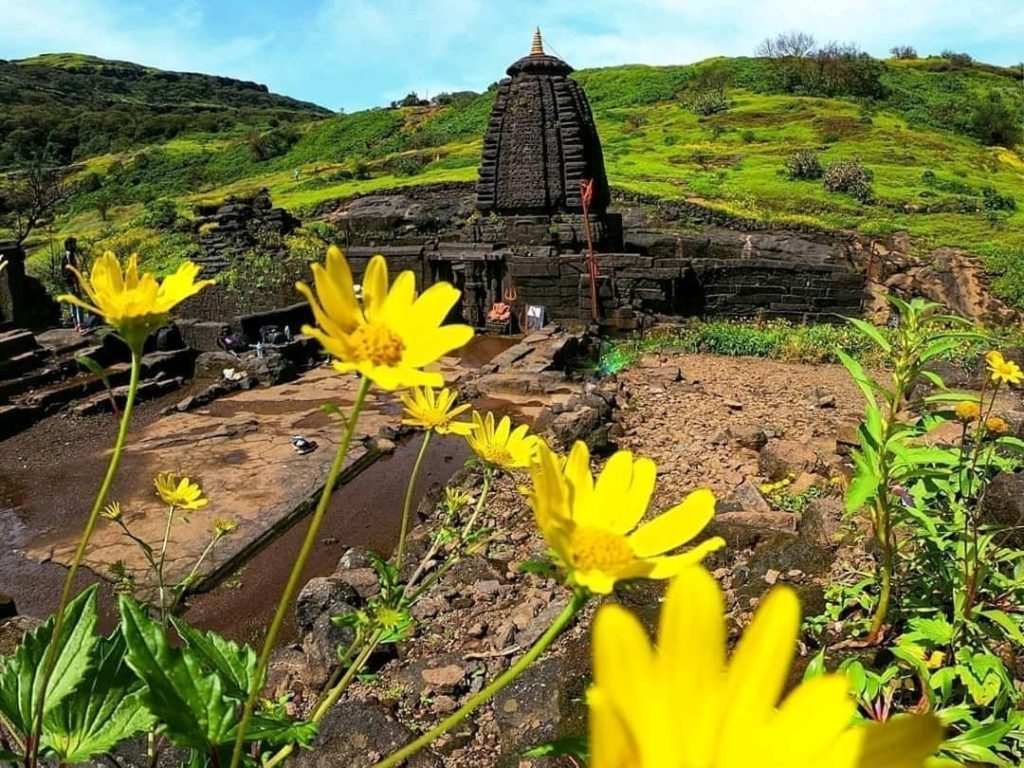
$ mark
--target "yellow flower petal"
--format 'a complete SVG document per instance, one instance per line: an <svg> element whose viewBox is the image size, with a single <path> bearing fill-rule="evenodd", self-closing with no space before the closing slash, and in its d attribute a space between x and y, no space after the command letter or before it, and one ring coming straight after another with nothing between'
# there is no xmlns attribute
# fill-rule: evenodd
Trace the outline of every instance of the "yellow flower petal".
<svg viewBox="0 0 1024 768"><path fill-rule="evenodd" d="M743 635L732 658L725 688L726 692L725 704L728 714L723 724L722 739L725 744L734 745L741 744L745 731L762 726L772 714L781 695L789 672L796 644L800 620L800 607L795 592L785 586L772 590L764 599Z"/></svg>
<svg viewBox="0 0 1024 768"><path fill-rule="evenodd" d="M657 644L660 654L658 675L670 692L670 706L676 714L678 722L687 723L687 738L679 741L678 749L684 765L710 765L717 740L717 723L720 719L725 669L726 628L724 617L725 606L721 591L712 576L702 567L685 568L670 585L661 611Z"/></svg>
<svg viewBox="0 0 1024 768"><path fill-rule="evenodd" d="M863 747L857 765L861 768L918 768L925 759L933 754L943 740L944 730L938 719L931 715L909 717L897 717L882 723L871 723L861 726L864 732Z"/></svg>
<svg viewBox="0 0 1024 768"><path fill-rule="evenodd" d="M714 517L716 500L712 492L707 489L698 489L687 496L682 503L644 524L629 536L629 541L637 557L649 557L669 551L691 540L699 534Z"/></svg>

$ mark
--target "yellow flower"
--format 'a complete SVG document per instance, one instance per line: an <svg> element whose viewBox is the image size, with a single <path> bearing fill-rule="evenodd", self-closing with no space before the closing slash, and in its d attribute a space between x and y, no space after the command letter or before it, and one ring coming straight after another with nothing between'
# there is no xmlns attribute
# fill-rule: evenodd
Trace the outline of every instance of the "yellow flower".
<svg viewBox="0 0 1024 768"><path fill-rule="evenodd" d="M447 511L454 513L468 506L472 501L473 497L468 493L460 489L446 486L445 491L444 505Z"/></svg>
<svg viewBox="0 0 1024 768"><path fill-rule="evenodd" d="M215 537L220 538L229 534L236 530L238 526L237 522L231 519L220 517L215 517L213 527L213 532Z"/></svg>
<svg viewBox="0 0 1024 768"><path fill-rule="evenodd" d="M955 408L955 414L957 419L965 424L973 422L980 418L981 409L978 403L971 401L960 401Z"/></svg>
<svg viewBox="0 0 1024 768"><path fill-rule="evenodd" d="M986 360L988 364L988 369L991 374L991 380L996 383L1019 384L1024 380L1024 373L1021 369L1015 362L1006 360L1000 352L996 351L990 351L986 356Z"/></svg>
<svg viewBox="0 0 1024 768"><path fill-rule="evenodd" d="M714 516L715 498L709 489L694 491L680 504L638 527L647 510L655 486L656 464L646 457L635 460L629 451L619 451L611 457L595 482L591 473L589 451L582 441L574 445L563 468L559 458L540 440L538 461L531 468L533 487L526 492L541 532L569 573L570 582L602 594L610 593L617 581L636 578L663 579L671 577L724 545L724 540L717 537L705 541L683 554L665 555L696 537Z"/></svg>
<svg viewBox="0 0 1024 768"><path fill-rule="evenodd" d="M471 404L465 404L455 407L455 402L458 396L456 391L446 388L438 390L427 387L415 387L410 391L403 393L400 398L405 407L406 418L403 419L403 424L437 432L439 434L453 434L465 436L473 432L473 427L470 423L455 421L455 418L470 408Z"/></svg>
<svg viewBox="0 0 1024 768"><path fill-rule="evenodd" d="M153 481L158 495L167 505L188 510L196 510L206 506L208 502L198 484L192 482L186 477L179 478L172 473L159 473Z"/></svg>
<svg viewBox="0 0 1024 768"><path fill-rule="evenodd" d="M985 428L988 434L995 436L1001 436L1010 433L1010 425L1005 419L999 416L989 416L985 422Z"/></svg>
<svg viewBox="0 0 1024 768"><path fill-rule="evenodd" d="M303 332L318 339L326 351L335 358L334 367L342 373L357 372L383 389L392 390L414 386L440 387L444 383L441 373L421 370L449 352L466 344L473 335L473 329L465 325L441 325L461 293L447 282L434 283L417 298L414 273L410 271L402 272L390 287L386 260L378 254L370 260L363 278L361 301L356 297L351 271L341 251L333 246L327 251L326 266L312 264L316 294L303 282L296 287L309 301L319 327L303 326Z"/></svg>
<svg viewBox="0 0 1024 768"><path fill-rule="evenodd" d="M186 262L159 284L152 273L138 274L136 253L130 256L127 267L123 272L116 256L107 250L94 264L89 279L71 267L92 304L70 294L58 296L59 300L77 305L96 315L102 316L107 323L116 330L134 352L140 352L146 339L151 332L166 324L171 310L178 304L214 282L210 280L195 281L201 267L191 262Z"/></svg>
<svg viewBox="0 0 1024 768"><path fill-rule="evenodd" d="M602 606L594 622L594 684L588 692L591 768L919 768L942 741L942 727L932 715L897 718L884 723L850 726L856 707L845 675L823 675L802 683L778 706L787 682L799 630L799 604L794 592L786 587L776 588L765 598L727 665L723 594L713 578L702 566L685 569L670 585L662 610L655 649L638 619L619 605Z"/></svg>
<svg viewBox="0 0 1024 768"><path fill-rule="evenodd" d="M119 502L115 501L109 504L99 513L101 517L111 521L116 522L122 519L123 515L121 506Z"/></svg>
<svg viewBox="0 0 1024 768"><path fill-rule="evenodd" d="M528 434L528 425L521 425L512 431L511 420L508 416L503 417L496 427L493 413L488 412L485 417L474 411L472 430L467 436L467 441L472 450L485 462L499 468L508 469L526 468L531 464L539 441L536 436Z"/></svg>

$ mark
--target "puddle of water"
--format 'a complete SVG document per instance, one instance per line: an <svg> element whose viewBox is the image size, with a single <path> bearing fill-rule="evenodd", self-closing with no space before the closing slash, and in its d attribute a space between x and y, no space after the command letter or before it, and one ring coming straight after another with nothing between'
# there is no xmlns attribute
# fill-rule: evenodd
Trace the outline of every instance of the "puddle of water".
<svg viewBox="0 0 1024 768"><path fill-rule="evenodd" d="M511 335L505 336L477 334L463 347L451 353L453 357L458 357L463 365L470 368L478 368L489 362L498 355L521 341L523 337L518 335Z"/></svg>
<svg viewBox="0 0 1024 768"><path fill-rule="evenodd" d="M388 554L398 537L407 479L422 441L421 434L397 448L394 454L380 459L334 493L301 581L332 573L341 555L351 546L365 547ZM275 539L253 557L238 576L230 578L209 593L193 596L185 619L201 627L217 630L238 641L257 642L272 616L285 581L310 524L307 517ZM417 488L416 504L431 488L445 484L470 455L464 439L452 437L435 437L427 451ZM280 644L297 640L294 616L290 612L283 629Z"/></svg>

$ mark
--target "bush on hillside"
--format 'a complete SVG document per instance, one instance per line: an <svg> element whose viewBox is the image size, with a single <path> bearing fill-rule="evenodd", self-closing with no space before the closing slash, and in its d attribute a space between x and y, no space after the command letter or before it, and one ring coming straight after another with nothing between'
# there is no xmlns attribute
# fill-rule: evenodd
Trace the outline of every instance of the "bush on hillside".
<svg viewBox="0 0 1024 768"><path fill-rule="evenodd" d="M814 180L822 178L824 174L824 169L817 154L810 149L798 149L790 154L785 161L785 169L787 177L792 180Z"/></svg>
<svg viewBox="0 0 1024 768"><path fill-rule="evenodd" d="M146 204L146 210L137 219L138 225L153 229L169 231L173 229L178 220L176 207L173 201L161 197Z"/></svg>
<svg viewBox="0 0 1024 768"><path fill-rule="evenodd" d="M696 94L691 101L690 108L696 114L703 116L709 116L726 111L728 107L728 100L725 91L705 91Z"/></svg>
<svg viewBox="0 0 1024 768"><path fill-rule="evenodd" d="M884 98L888 92L881 79L885 71L885 66L853 44L827 43L817 48L813 36L802 33L787 33L763 41L756 50L756 55L767 58L771 66L769 87L773 90L793 94L834 97Z"/></svg>
<svg viewBox="0 0 1024 768"><path fill-rule="evenodd" d="M867 203L873 200L874 196L872 186L873 174L869 169L862 165L858 158L847 160L841 160L831 163L826 170L824 176L824 186L827 191L844 193L852 196L862 203Z"/></svg>
<svg viewBox="0 0 1024 768"><path fill-rule="evenodd" d="M918 58L918 54L915 48L909 45L899 45L893 47L890 51L891 56L896 59L905 60Z"/></svg>
<svg viewBox="0 0 1024 768"><path fill-rule="evenodd" d="M982 193L984 208L990 212L997 212L1001 211L1010 212L1014 211L1018 208L1014 197L1008 194L1001 193L993 187L989 186L982 189Z"/></svg>
<svg viewBox="0 0 1024 768"><path fill-rule="evenodd" d="M964 52L957 52L947 49L942 52L941 56L949 61L951 68L956 69L970 67L973 63L973 57Z"/></svg>
<svg viewBox="0 0 1024 768"><path fill-rule="evenodd" d="M999 91L992 90L974 106L971 118L971 133L985 145L996 145L1011 148L1021 143L1024 138L1024 130L1020 113L1012 107Z"/></svg>

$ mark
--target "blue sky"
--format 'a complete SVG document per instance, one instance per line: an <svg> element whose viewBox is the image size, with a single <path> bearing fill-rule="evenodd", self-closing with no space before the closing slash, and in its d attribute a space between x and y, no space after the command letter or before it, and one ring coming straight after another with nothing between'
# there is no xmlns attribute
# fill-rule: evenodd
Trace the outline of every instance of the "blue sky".
<svg viewBox="0 0 1024 768"><path fill-rule="evenodd" d="M0 58L19 58L45 52L74 51L172 69L218 74L263 82L275 91L330 107L352 110L386 103L412 90L431 95L443 90L482 89L503 75L506 65L528 51L533 24L542 26L548 46L578 68L631 63L686 63L714 55L747 55L765 35L791 29L807 30L821 40L853 41L874 55L883 55L895 44L912 44L923 54L953 48L993 63L1012 64L1024 60L1024 0L575 0L273 0L0 0Z"/></svg>

